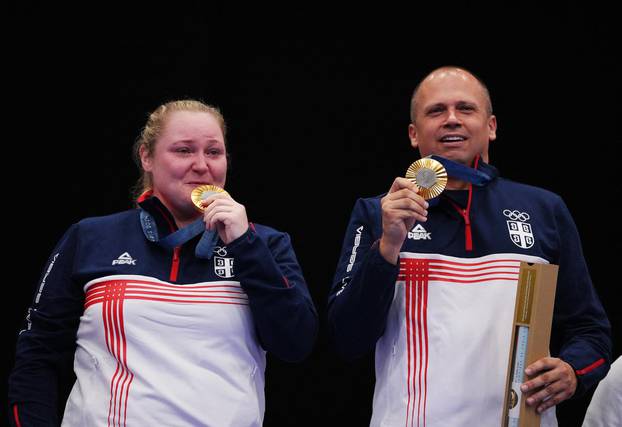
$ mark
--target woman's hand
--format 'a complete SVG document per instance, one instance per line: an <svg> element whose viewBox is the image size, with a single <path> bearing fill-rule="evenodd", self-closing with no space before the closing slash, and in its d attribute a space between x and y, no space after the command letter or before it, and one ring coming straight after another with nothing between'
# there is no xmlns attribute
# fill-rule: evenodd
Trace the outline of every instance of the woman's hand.
<svg viewBox="0 0 622 427"><path fill-rule="evenodd" d="M221 240L226 244L228 244L239 237L247 231L249 226L245 208L243 205L238 203L227 194L218 193L209 196L201 203L205 207L204 214L204 221L208 230L216 230Z"/></svg>

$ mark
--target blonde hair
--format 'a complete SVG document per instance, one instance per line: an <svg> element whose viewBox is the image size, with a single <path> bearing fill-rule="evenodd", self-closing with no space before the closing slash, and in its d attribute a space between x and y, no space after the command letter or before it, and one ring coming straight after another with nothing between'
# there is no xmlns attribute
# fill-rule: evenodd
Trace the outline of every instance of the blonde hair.
<svg viewBox="0 0 622 427"><path fill-rule="evenodd" d="M176 111L203 112L211 114L217 121L221 129L224 137L226 134L226 124L223 116L218 108L193 99L184 99L171 101L161 105L150 114L147 121L133 147L133 155L138 167L140 171L140 176L132 191L133 197L135 201L141 194L152 189L152 178L151 173L145 171L142 166L140 153L142 146L149 156L153 155L157 140L161 135L167 120L169 114Z"/></svg>

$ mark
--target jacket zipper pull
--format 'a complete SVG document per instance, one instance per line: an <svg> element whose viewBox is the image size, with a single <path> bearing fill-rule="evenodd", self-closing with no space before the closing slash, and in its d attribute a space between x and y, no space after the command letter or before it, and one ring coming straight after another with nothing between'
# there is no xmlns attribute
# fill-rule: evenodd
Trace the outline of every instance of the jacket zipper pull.
<svg viewBox="0 0 622 427"><path fill-rule="evenodd" d="M171 282L176 282L177 280L179 268L180 255L181 247L179 246L174 248L173 255L172 264L169 278Z"/></svg>
<svg viewBox="0 0 622 427"><path fill-rule="evenodd" d="M463 208L462 212L465 223L465 249L468 251L472 251L473 247L472 239L471 224L469 216L465 208L464 210Z"/></svg>

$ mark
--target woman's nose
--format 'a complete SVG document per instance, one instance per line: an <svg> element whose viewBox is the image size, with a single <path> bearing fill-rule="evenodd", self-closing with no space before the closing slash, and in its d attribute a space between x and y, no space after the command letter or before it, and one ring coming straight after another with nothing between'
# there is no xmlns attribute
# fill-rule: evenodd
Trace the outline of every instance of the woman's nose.
<svg viewBox="0 0 622 427"><path fill-rule="evenodd" d="M193 169L198 172L204 172L208 170L209 169L209 165L207 161L207 158L202 153L198 153L195 157L193 163Z"/></svg>

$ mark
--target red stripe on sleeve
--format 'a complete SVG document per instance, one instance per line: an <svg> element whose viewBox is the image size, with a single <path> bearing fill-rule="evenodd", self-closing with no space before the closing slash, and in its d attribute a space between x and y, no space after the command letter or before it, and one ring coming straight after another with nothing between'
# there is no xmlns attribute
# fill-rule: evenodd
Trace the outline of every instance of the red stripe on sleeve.
<svg viewBox="0 0 622 427"><path fill-rule="evenodd" d="M582 369L578 370L575 371L577 375L583 375L588 373L605 363L605 360L602 358Z"/></svg>

